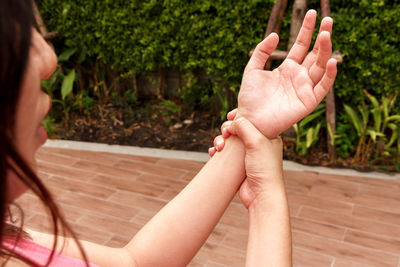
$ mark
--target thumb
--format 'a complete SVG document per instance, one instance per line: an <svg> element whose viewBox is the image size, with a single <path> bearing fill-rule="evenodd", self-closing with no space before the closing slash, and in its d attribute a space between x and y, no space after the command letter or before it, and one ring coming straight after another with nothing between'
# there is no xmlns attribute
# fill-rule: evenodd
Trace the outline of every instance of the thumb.
<svg viewBox="0 0 400 267"><path fill-rule="evenodd" d="M269 35L262 41L257 45L246 67L245 72L247 72L255 69L264 70L264 68L265 64L269 57L275 49L278 44L279 40L279 36L275 33L272 33Z"/></svg>
<svg viewBox="0 0 400 267"><path fill-rule="evenodd" d="M258 147L262 143L260 142L265 142L266 138L252 123L243 117L242 117L235 119L229 127L229 129L228 129L230 133L238 136L242 141L247 149L253 149Z"/></svg>

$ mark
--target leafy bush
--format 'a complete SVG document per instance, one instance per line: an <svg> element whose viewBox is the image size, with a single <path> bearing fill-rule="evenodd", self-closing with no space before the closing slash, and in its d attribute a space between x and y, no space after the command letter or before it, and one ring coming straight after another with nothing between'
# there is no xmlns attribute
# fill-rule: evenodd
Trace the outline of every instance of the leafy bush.
<svg viewBox="0 0 400 267"><path fill-rule="evenodd" d="M400 11L400 5L399 1L378 0L338 0L331 2L332 10L332 16L335 22L333 37L333 47L339 50L343 55L344 60L343 64L339 66L339 74L335 83L336 93L342 101L350 105L356 106L361 103L363 96L362 90L365 89L375 96L386 96L400 90L400 77L398 74L400 71L400 18L398 15ZM400 105L396 104L395 108L396 112L400 113Z"/></svg>

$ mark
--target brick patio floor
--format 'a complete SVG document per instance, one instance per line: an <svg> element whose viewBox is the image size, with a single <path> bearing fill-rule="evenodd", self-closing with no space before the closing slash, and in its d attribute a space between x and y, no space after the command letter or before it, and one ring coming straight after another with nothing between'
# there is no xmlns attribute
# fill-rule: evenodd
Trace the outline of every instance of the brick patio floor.
<svg viewBox="0 0 400 267"><path fill-rule="evenodd" d="M52 191L74 229L80 238L109 246L122 246L164 205L178 193L202 167L204 163L189 161L72 150L49 147L40 149L38 156L40 175ZM400 181L331 175L308 172L285 171L285 176L290 207L293 241L294 266L383 266L400 267ZM207 241L189 266L244 266L248 224L246 211L236 197ZM37 230L48 231L47 218L36 198L29 192L21 196L17 202L24 207L26 226Z"/></svg>

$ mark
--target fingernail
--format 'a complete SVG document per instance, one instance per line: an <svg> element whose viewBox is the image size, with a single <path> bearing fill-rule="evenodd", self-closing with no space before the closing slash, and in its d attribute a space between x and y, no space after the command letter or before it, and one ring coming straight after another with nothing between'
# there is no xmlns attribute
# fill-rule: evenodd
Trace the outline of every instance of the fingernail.
<svg viewBox="0 0 400 267"><path fill-rule="evenodd" d="M224 128L221 130L222 136L225 136L226 132L226 128Z"/></svg>
<svg viewBox="0 0 400 267"><path fill-rule="evenodd" d="M218 140L217 143L217 147L223 146L221 145L223 144L221 140Z"/></svg>

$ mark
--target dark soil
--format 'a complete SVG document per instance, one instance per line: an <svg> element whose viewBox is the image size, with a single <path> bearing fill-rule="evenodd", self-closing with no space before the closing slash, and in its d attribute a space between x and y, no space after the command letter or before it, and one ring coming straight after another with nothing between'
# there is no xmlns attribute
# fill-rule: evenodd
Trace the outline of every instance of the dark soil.
<svg viewBox="0 0 400 267"><path fill-rule="evenodd" d="M128 113L125 108L111 105L100 108L96 108L88 115L83 115L78 112L69 115L69 124L62 123L56 124L52 137L62 139L135 146L179 150L206 152L213 142L214 137L219 134L219 127L216 120L211 117L210 112L203 110L176 112L176 113L166 110L162 110L156 102L152 102L139 107Z"/></svg>

